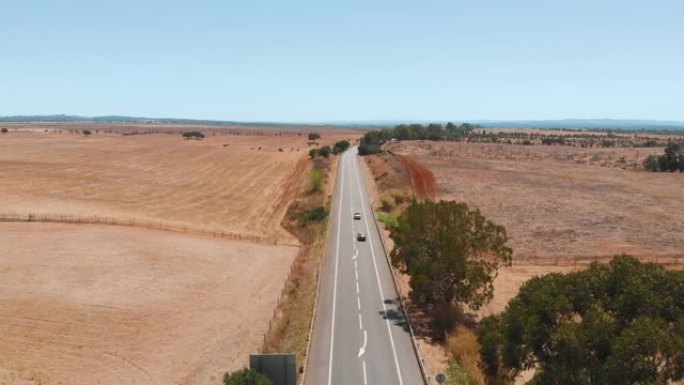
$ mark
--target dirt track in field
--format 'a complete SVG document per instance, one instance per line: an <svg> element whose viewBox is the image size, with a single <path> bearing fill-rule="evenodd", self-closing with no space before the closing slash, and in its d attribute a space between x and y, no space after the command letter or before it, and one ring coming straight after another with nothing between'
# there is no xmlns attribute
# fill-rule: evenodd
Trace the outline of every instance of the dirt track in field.
<svg viewBox="0 0 684 385"><path fill-rule="evenodd" d="M427 199L436 200L438 196L437 185L435 178L432 172L408 156L396 155L397 159L405 166L411 178L411 185L414 192L420 199Z"/></svg>

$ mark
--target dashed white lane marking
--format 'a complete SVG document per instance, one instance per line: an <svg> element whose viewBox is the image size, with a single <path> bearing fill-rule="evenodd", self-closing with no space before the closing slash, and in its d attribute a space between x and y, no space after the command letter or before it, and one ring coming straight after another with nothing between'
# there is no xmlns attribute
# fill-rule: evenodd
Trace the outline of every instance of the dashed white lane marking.
<svg viewBox="0 0 684 385"><path fill-rule="evenodd" d="M357 305L359 312L361 309L360 297L358 297L357 295Z"/></svg>
<svg viewBox="0 0 684 385"><path fill-rule="evenodd" d="M358 296L360 293L358 280L356 283L356 290Z"/></svg>
<svg viewBox="0 0 684 385"><path fill-rule="evenodd" d="M356 279L358 282L358 270L355 271Z"/></svg>
<svg viewBox="0 0 684 385"><path fill-rule="evenodd" d="M355 253L353 257L353 260L357 260L356 259L358 255L358 250L359 249L355 250Z"/></svg>
<svg viewBox="0 0 684 385"><path fill-rule="evenodd" d="M367 385L367 374L365 360L362 361L363 375L363 379L364 385Z"/></svg>
<svg viewBox="0 0 684 385"><path fill-rule="evenodd" d="M363 330L362 317L361 313L358 314L359 320L359 329L362 330Z"/></svg>
<svg viewBox="0 0 684 385"><path fill-rule="evenodd" d="M359 351L358 358L359 358L365 353L365 349L367 344L367 334L366 330L363 330L364 340L363 345L360 349Z"/></svg>

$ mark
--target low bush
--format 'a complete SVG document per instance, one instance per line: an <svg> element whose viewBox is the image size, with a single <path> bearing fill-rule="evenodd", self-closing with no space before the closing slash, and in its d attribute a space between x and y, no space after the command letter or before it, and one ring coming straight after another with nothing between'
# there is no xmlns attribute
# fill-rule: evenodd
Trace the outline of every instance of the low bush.
<svg viewBox="0 0 684 385"><path fill-rule="evenodd" d="M226 385L272 385L272 382L264 375L252 369L245 369L230 373L224 373L223 384Z"/></svg>
<svg viewBox="0 0 684 385"><path fill-rule="evenodd" d="M453 360L449 366L449 371L453 370L454 372L451 377L447 372L448 379L456 377L459 381L446 382L455 385L479 385L484 384L484 377L479 367L479 362L480 348L476 335L473 331L462 326L458 326L452 333L448 334L446 341L446 349Z"/></svg>
<svg viewBox="0 0 684 385"><path fill-rule="evenodd" d="M309 173L307 184L307 190L310 192L321 192L325 184L325 177L323 173L320 169L313 168Z"/></svg>
<svg viewBox="0 0 684 385"><path fill-rule="evenodd" d="M328 214L324 206L317 206L306 211L298 218L300 222L304 223L311 222L317 222L323 220Z"/></svg>
<svg viewBox="0 0 684 385"><path fill-rule="evenodd" d="M398 225L397 217L395 214L391 213L384 212L380 212L378 215L378 219L383 223L386 229L390 229Z"/></svg>
<svg viewBox="0 0 684 385"><path fill-rule="evenodd" d="M4 134L7 133L8 133L8 129L6 128L2 128L1 130L0 128L0 132Z"/></svg>
<svg viewBox="0 0 684 385"><path fill-rule="evenodd" d="M385 195L380 198L381 208L382 211L386 212L390 212L396 209L396 202L394 197L392 196Z"/></svg>

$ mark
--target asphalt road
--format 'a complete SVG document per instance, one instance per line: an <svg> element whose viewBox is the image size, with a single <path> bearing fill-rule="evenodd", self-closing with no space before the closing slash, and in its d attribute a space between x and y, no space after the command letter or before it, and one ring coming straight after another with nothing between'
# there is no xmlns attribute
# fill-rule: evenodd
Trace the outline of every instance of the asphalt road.
<svg viewBox="0 0 684 385"><path fill-rule="evenodd" d="M416 385L424 383L406 324L398 305L398 297L392 281L392 277L377 230L373 222L368 189L358 165L357 147L353 147L342 155L337 184L331 207L331 224L325 262L323 268L306 377L306 385L347 385L351 384L374 385ZM367 234L366 242L356 240L358 231ZM361 212L362 220L353 220L354 212Z"/></svg>

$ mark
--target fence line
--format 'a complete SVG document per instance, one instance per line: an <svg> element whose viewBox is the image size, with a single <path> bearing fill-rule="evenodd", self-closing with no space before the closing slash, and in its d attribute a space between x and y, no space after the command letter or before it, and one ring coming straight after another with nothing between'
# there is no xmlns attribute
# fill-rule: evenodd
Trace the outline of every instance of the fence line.
<svg viewBox="0 0 684 385"><path fill-rule="evenodd" d="M57 223L80 224L94 224L135 227L181 233L209 236L233 240L248 241L255 243L269 245L278 245L299 246L280 243L277 239L257 235L228 232L221 230L187 227L189 226L168 223L157 220L151 220L137 219L130 217L126 219L122 218L92 215L37 214L31 213L27 214L5 213L0 213L0 222L36 222Z"/></svg>
<svg viewBox="0 0 684 385"><path fill-rule="evenodd" d="M613 259L614 255L598 255L596 256L555 256L551 257L539 256L518 256L513 258L512 266L587 266L595 262L602 263L606 263ZM684 254L678 255L634 255L634 257L645 263L651 262L667 266L679 266L684 265Z"/></svg>

